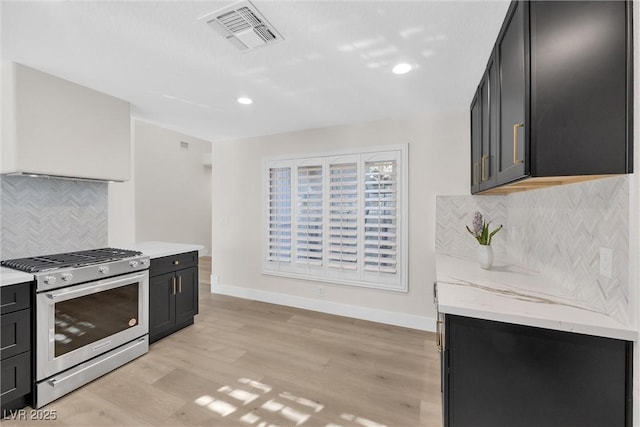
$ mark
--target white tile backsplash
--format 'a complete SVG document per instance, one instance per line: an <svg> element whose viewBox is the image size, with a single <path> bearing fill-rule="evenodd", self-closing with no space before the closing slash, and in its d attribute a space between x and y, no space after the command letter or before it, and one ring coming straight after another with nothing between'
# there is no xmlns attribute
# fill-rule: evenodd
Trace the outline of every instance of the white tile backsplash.
<svg viewBox="0 0 640 427"><path fill-rule="evenodd" d="M479 210L495 222L502 222L506 228L495 236L494 247L497 256L508 251L510 257L521 265L539 271L561 286L578 300L625 323L629 320L629 183L627 175L512 194L504 196L441 196L437 198L436 211L436 251L471 256L475 243L463 227L470 223L473 210ZM611 248L613 255L613 273L611 278L600 275L599 255L601 247Z"/></svg>
<svg viewBox="0 0 640 427"><path fill-rule="evenodd" d="M491 222L490 229L503 225L503 229L493 236L492 243L495 256L499 256L505 252L507 240L507 199L503 196L484 196L480 197L466 196L438 196L436 204L436 251L442 253L458 254L465 256L474 256L476 252L477 240L466 230L465 226L471 227L474 212L478 211L482 213L484 219Z"/></svg>
<svg viewBox="0 0 640 427"><path fill-rule="evenodd" d="M88 249L107 246L108 238L108 183L18 176L1 176L0 181L0 259L9 259Z"/></svg>

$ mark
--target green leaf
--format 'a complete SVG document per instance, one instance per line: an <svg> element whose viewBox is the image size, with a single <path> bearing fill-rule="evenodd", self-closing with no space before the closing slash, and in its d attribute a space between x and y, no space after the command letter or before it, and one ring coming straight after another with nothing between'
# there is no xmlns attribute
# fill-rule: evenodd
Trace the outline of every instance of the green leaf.
<svg viewBox="0 0 640 427"><path fill-rule="evenodd" d="M490 244L491 242L492 237L499 231L501 230L503 226L501 224L499 227L489 234L488 239L488 243L486 244Z"/></svg>
<svg viewBox="0 0 640 427"><path fill-rule="evenodd" d="M483 225L481 237L481 240L479 240L480 244L481 244L485 245L488 244L488 238L489 240L488 232L489 224L485 222Z"/></svg>

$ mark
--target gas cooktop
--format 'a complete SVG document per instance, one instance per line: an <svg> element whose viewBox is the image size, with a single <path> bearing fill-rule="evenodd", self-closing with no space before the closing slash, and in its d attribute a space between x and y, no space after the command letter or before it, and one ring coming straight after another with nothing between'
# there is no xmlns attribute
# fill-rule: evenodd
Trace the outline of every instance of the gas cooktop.
<svg viewBox="0 0 640 427"><path fill-rule="evenodd" d="M90 250L64 253L1 261L0 265L29 273L36 273L61 269L66 268L76 268L91 265L105 263L142 255L142 252L137 251L113 248L101 248Z"/></svg>

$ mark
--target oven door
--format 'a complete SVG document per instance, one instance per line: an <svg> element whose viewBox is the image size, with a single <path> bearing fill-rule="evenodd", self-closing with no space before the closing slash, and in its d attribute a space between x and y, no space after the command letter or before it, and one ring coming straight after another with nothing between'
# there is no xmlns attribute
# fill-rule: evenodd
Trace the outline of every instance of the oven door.
<svg viewBox="0 0 640 427"><path fill-rule="evenodd" d="M36 294L37 315L36 320L36 376L39 381L120 346L148 333L148 294L149 280L148 271L145 271Z"/></svg>

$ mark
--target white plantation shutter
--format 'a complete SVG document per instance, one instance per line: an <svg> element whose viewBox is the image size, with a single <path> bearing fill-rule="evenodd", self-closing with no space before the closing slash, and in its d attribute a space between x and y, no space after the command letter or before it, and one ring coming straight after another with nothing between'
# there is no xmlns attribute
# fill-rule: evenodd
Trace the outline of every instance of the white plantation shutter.
<svg viewBox="0 0 640 427"><path fill-rule="evenodd" d="M297 171L296 243L296 262L300 264L317 265L322 265L323 245L323 183L322 164L313 166L298 166Z"/></svg>
<svg viewBox="0 0 640 427"><path fill-rule="evenodd" d="M364 181L365 185L364 246L364 270L386 273L397 273L397 245L398 241L397 224L397 213L398 207L396 161L384 161L366 162Z"/></svg>
<svg viewBox="0 0 640 427"><path fill-rule="evenodd" d="M329 166L330 173L329 180L329 232L328 265L332 268L351 270L357 270L358 254L358 173L357 163L347 163L345 164L333 164Z"/></svg>
<svg viewBox="0 0 640 427"><path fill-rule="evenodd" d="M407 145L397 145L378 150L372 150L355 153L351 151L316 157L282 158L265 161L267 214L265 231L267 238L264 244L264 273L310 280L399 291L407 291L407 184Z"/></svg>
<svg viewBox="0 0 640 427"><path fill-rule="evenodd" d="M291 210L291 167L269 168L268 207L268 260L271 262L283 262L287 263L291 262L291 219L292 215Z"/></svg>

